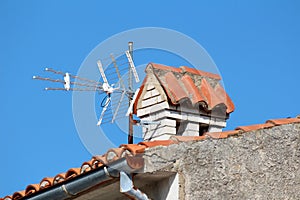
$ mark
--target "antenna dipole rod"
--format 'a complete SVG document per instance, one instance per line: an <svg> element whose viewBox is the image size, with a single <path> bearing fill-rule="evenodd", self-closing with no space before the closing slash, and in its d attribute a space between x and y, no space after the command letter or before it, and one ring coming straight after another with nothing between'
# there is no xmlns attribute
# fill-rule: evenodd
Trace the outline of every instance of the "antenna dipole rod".
<svg viewBox="0 0 300 200"><path fill-rule="evenodd" d="M129 84L129 89L132 90L133 90L132 85L133 84L132 81L132 70L130 64L128 65L129 67L128 71L129 69L129 82L128 86ZM133 42L128 42L128 50L132 59L133 59Z"/></svg>
<svg viewBox="0 0 300 200"><path fill-rule="evenodd" d="M121 75L117 64L115 59L113 55L114 54L110 54L110 56L113 62L113 64L117 73L118 78L120 82L120 85L123 87L121 88L125 88Z"/></svg>
<svg viewBox="0 0 300 200"><path fill-rule="evenodd" d="M129 122L128 139L128 144L133 144L133 116L131 113L129 116ZM128 84L129 90L133 91L132 84L133 86L132 79L132 75L130 63L129 62L128 69L129 75ZM131 57L133 60L133 42L128 42L128 49ZM128 97L129 99L129 105L130 107L131 103L133 97L133 93L131 92Z"/></svg>

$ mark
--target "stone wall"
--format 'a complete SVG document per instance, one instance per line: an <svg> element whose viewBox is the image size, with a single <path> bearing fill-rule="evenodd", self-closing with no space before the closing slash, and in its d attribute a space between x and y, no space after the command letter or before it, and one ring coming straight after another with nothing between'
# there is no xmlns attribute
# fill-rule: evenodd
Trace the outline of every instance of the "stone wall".
<svg viewBox="0 0 300 200"><path fill-rule="evenodd" d="M188 199L192 200L199 199L300 199L300 124L289 124L245 133L224 139L207 139L202 141L186 142L172 145L165 147L159 147L151 148L145 152L145 172L166 171L178 172L179 178L179 183L180 187L179 192L180 199Z"/></svg>

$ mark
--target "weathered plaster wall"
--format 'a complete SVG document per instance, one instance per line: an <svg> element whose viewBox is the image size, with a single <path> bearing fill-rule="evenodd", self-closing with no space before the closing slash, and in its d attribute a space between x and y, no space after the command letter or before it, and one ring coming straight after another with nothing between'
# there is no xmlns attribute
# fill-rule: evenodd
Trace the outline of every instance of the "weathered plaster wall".
<svg viewBox="0 0 300 200"><path fill-rule="evenodd" d="M156 171L173 171L179 173L180 195L181 199L189 199L193 200L198 199L300 199L300 124L291 124L250 132L244 133L240 135L223 139L211 139L195 142L188 142L162 147L151 148L145 152L145 171L151 172Z"/></svg>

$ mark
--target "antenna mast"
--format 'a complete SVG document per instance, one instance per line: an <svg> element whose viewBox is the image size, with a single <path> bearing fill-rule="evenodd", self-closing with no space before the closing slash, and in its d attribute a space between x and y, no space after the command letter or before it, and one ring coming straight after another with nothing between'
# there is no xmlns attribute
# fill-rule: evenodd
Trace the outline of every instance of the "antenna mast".
<svg viewBox="0 0 300 200"><path fill-rule="evenodd" d="M130 63L129 62L128 69L129 67L129 72L128 85L130 92L128 96L129 100L129 106L131 105L133 97L133 91L132 84L133 86L132 77L132 71ZM133 115L131 112L129 115L129 122L128 139L128 144L133 144ZM128 42L128 49L131 57L133 60L133 42Z"/></svg>

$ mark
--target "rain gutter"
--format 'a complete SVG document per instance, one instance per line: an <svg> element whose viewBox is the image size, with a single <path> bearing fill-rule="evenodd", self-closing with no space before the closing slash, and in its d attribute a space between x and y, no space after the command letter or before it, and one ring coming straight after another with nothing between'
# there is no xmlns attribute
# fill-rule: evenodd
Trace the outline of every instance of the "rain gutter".
<svg viewBox="0 0 300 200"><path fill-rule="evenodd" d="M77 196L91 188L107 181L120 177L120 171L124 172L127 174L131 174L141 169L144 165L144 161L142 157L135 157L125 156L127 157L116 160L108 165L103 166L85 173L77 176L69 180L65 181L60 184L59 183L49 188L44 189L23 198L21 200L53 200L73 198ZM137 197L136 199L141 199Z"/></svg>

